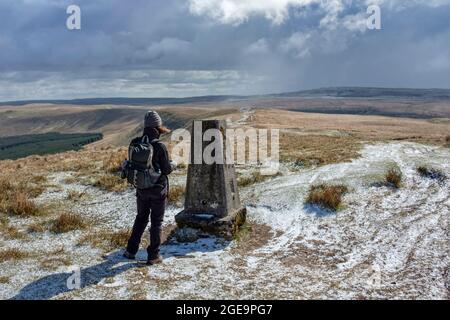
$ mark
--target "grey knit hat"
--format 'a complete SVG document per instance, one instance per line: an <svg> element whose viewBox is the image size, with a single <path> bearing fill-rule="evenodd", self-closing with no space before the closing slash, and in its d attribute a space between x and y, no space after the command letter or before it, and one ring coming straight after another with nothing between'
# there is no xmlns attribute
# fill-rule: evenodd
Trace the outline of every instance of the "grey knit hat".
<svg viewBox="0 0 450 320"><path fill-rule="evenodd" d="M145 127L154 128L161 127L162 125L162 120L158 113L154 111L148 111L145 117L144 125Z"/></svg>

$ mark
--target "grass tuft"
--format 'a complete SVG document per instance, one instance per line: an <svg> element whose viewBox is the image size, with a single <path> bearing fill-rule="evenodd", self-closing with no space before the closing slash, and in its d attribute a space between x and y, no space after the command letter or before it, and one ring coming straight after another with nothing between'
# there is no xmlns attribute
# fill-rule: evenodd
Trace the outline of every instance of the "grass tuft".
<svg viewBox="0 0 450 320"><path fill-rule="evenodd" d="M13 260L19 260L27 258L29 255L28 253L20 250L16 248L11 248L13 249L7 249L0 251L0 262L3 262Z"/></svg>
<svg viewBox="0 0 450 320"><path fill-rule="evenodd" d="M103 230L91 232L84 236L78 241L78 245L82 246L88 244L94 247L100 248L106 250L111 250L125 247L128 241L131 231L128 229L122 229L117 231L103 231Z"/></svg>
<svg viewBox="0 0 450 320"><path fill-rule="evenodd" d="M270 178L273 178L273 176L266 175L262 175L260 171L258 170L253 172L252 172L250 176L248 176L240 177L238 180L238 186L241 187L245 187L259 183L260 183Z"/></svg>
<svg viewBox="0 0 450 320"><path fill-rule="evenodd" d="M342 196L348 192L348 188L343 185L332 185L320 184L322 185L312 186L310 189L309 194L305 203L317 205L330 210L337 211L341 207L342 203Z"/></svg>
<svg viewBox="0 0 450 320"><path fill-rule="evenodd" d="M395 168L392 168L388 170L385 176L385 181L387 185L398 189L399 188L401 187L402 175L401 171L400 170Z"/></svg>
<svg viewBox="0 0 450 320"><path fill-rule="evenodd" d="M115 232L112 232L111 235L109 242L110 246L114 248L121 248L125 247L131 234L131 231L127 229L123 229Z"/></svg>
<svg viewBox="0 0 450 320"><path fill-rule="evenodd" d="M33 201L28 198L26 194L22 192L18 192L8 198L8 200L4 202L3 207L4 212L8 214L27 217L30 216L38 216L43 215L46 213L44 209L36 205Z"/></svg>
<svg viewBox="0 0 450 320"><path fill-rule="evenodd" d="M95 187L111 192L120 192L125 190L128 186L127 181L122 179L118 176L109 174L103 174L94 179L92 185Z"/></svg>
<svg viewBox="0 0 450 320"><path fill-rule="evenodd" d="M47 222L36 222L31 224L30 224L27 229L27 232L30 233L41 233L46 231L47 227Z"/></svg>
<svg viewBox="0 0 450 320"><path fill-rule="evenodd" d="M447 177L446 176L443 172L437 169L424 166L421 166L417 168L417 171L422 177L431 179L436 180L442 181L446 180Z"/></svg>
<svg viewBox="0 0 450 320"><path fill-rule="evenodd" d="M107 173L115 174L116 173L120 172L123 161L128 158L128 153L126 149L122 149L114 152L110 154L108 158L103 161L103 164L102 169Z"/></svg>
<svg viewBox="0 0 450 320"><path fill-rule="evenodd" d="M76 202L82 200L83 198L86 194L84 192L80 192L72 190L70 191L69 191L67 196L67 200Z"/></svg>
<svg viewBox="0 0 450 320"><path fill-rule="evenodd" d="M63 183L68 184L73 184L77 182L78 181L77 178L73 177L74 176L70 176L68 177L64 179L63 178Z"/></svg>
<svg viewBox="0 0 450 320"><path fill-rule="evenodd" d="M17 240L25 239L26 237L26 235L22 232L13 226L7 226L1 228L2 234L8 238L9 239L19 239Z"/></svg>
<svg viewBox="0 0 450 320"><path fill-rule="evenodd" d="M85 219L80 216L80 215L72 213L62 213L58 218L53 221L51 225L50 230L51 231L58 234L72 231L77 230L85 229L88 225Z"/></svg>
<svg viewBox="0 0 450 320"><path fill-rule="evenodd" d="M170 186L169 191L168 200L169 204L175 204L181 201L185 193L185 187L181 186Z"/></svg>

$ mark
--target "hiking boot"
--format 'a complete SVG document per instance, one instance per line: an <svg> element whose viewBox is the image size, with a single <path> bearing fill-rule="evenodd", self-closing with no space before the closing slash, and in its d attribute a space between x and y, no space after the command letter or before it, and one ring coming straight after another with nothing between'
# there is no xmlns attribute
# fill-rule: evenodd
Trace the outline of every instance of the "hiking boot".
<svg viewBox="0 0 450 320"><path fill-rule="evenodd" d="M135 259L135 255L130 253L127 251L126 250L123 254L123 258L124 257L130 260L134 260Z"/></svg>
<svg viewBox="0 0 450 320"><path fill-rule="evenodd" d="M149 265L154 265L162 263L163 260L161 256L159 254L158 256L150 258L149 257L146 264Z"/></svg>

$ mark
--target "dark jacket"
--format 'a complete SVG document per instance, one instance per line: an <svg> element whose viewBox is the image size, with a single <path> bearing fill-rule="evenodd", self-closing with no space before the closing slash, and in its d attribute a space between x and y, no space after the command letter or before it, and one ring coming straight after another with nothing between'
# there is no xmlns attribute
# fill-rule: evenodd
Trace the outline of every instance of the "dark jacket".
<svg viewBox="0 0 450 320"><path fill-rule="evenodd" d="M153 193L162 194L168 194L168 180L167 176L174 170L172 163L170 161L167 148L163 142L159 141L160 133L155 129L150 129L146 128L144 131L143 136L135 138L131 142L137 142L143 138L141 137L147 135L150 141L157 140L151 144L153 145L154 152L152 160L152 164L156 171L158 171L161 173L161 177L158 182L162 187L156 187L146 190Z"/></svg>

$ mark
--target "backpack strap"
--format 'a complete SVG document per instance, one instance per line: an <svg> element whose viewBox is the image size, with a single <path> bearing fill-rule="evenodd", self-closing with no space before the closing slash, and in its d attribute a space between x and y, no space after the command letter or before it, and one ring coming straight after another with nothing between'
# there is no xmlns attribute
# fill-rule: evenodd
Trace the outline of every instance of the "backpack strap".
<svg viewBox="0 0 450 320"><path fill-rule="evenodd" d="M142 143L146 143L149 144L151 143L148 136L146 135L145 134L142 138Z"/></svg>
<svg viewBox="0 0 450 320"><path fill-rule="evenodd" d="M151 141L150 142L151 147L152 145L153 151L152 158L153 158L153 157L155 153L155 149L154 144L160 143L161 142L160 139L156 138ZM146 166L150 167L150 165L153 166L152 161L153 159L150 159L149 160L150 163Z"/></svg>
<svg viewBox="0 0 450 320"><path fill-rule="evenodd" d="M155 150L153 144L160 141L158 140L160 139L153 139L151 142L149 139L147 135L146 134L143 138L143 143L146 143L150 145L152 149L152 153L151 157L148 158L147 165L148 168L153 167L153 165L152 163ZM145 138L145 142L144 140Z"/></svg>

